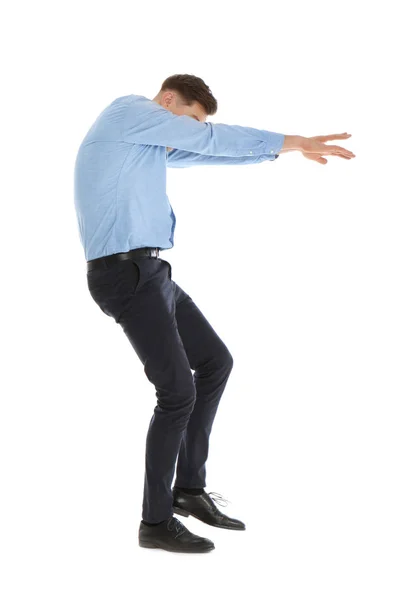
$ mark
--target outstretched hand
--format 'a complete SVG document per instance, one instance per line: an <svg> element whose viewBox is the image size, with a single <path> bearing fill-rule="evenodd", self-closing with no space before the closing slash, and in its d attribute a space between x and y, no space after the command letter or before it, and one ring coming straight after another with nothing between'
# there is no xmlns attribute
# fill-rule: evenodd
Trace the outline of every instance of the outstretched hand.
<svg viewBox="0 0 403 600"><path fill-rule="evenodd" d="M327 145L324 143L333 140L346 139L352 136L346 132L341 134L334 134L311 137L304 137L301 146L301 151L304 157L326 165L327 159L322 156L325 155L334 155L348 160L356 156L352 152L340 146L334 145Z"/></svg>

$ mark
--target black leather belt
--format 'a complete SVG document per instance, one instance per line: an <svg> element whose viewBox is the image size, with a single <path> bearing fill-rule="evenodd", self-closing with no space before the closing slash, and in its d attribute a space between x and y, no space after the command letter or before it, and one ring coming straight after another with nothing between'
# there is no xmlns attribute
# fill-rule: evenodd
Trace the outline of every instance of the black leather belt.
<svg viewBox="0 0 403 600"><path fill-rule="evenodd" d="M123 253L119 253L102 257L87 261L87 272L95 269L102 268L106 268L115 264L120 261L138 257L141 256L145 256L154 257L158 258L160 249L158 248L140 247Z"/></svg>

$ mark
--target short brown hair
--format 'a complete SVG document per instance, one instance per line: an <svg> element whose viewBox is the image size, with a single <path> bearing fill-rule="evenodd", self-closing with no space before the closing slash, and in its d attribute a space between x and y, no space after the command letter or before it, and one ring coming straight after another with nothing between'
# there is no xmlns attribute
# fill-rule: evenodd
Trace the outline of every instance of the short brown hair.
<svg viewBox="0 0 403 600"><path fill-rule="evenodd" d="M189 106L195 102L200 104L207 115L214 115L217 111L217 101L214 97L210 89L201 78L193 75L185 74L176 74L166 78L162 85L160 92L168 91L166 90L176 91L184 105Z"/></svg>

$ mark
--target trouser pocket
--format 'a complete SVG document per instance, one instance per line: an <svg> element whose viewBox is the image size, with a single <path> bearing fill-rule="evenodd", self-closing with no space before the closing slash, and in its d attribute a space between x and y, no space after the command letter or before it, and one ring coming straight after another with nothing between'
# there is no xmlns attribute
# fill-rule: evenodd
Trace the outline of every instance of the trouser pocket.
<svg viewBox="0 0 403 600"><path fill-rule="evenodd" d="M96 303L105 314L113 317L117 320L136 294L142 282L142 271L140 261L129 259L120 262L104 270L94 270L87 273L87 282L89 291L91 296Z"/></svg>

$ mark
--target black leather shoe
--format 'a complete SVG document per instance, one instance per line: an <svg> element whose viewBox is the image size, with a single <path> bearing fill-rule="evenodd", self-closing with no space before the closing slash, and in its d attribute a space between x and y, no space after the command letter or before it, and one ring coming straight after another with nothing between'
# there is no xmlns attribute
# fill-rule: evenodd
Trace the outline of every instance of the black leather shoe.
<svg viewBox="0 0 403 600"><path fill-rule="evenodd" d="M141 522L139 529L139 546L146 548L157 548L169 551L176 552L198 553L207 552L215 548L214 543L209 539L195 535L188 530L182 522L172 515L170 518L155 526L149 526Z"/></svg>
<svg viewBox="0 0 403 600"><path fill-rule="evenodd" d="M218 509L213 500L219 503L222 501L227 502L222 496L213 492L208 493L204 492L200 495L190 495L174 487L172 491L173 493L173 512L182 516L187 517L190 515L202 521L207 524L217 527L236 530L246 530L245 524L241 521L227 516Z"/></svg>

